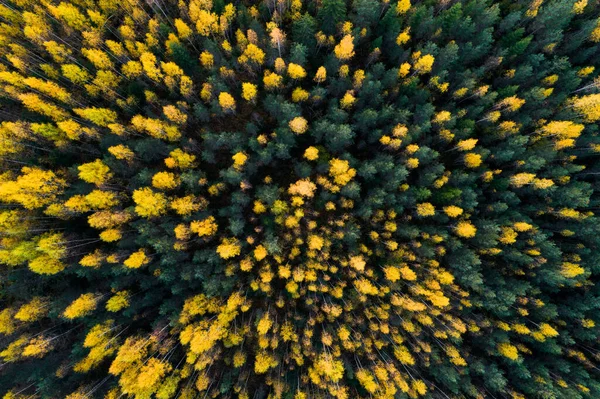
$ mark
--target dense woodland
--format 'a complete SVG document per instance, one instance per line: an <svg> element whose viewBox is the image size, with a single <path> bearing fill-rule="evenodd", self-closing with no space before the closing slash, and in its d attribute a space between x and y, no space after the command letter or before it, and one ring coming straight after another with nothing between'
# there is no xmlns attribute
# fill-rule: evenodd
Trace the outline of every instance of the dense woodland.
<svg viewBox="0 0 600 399"><path fill-rule="evenodd" d="M4 399L169 398L296 399L326 398L567 399L600 398L600 196L600 3L596 0L318 0L0 0L0 396Z"/></svg>

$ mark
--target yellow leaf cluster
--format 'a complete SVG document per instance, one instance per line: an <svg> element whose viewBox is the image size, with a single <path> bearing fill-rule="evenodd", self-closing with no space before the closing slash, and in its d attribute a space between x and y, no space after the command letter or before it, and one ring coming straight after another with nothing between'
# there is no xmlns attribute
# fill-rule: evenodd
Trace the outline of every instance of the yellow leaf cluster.
<svg viewBox="0 0 600 399"><path fill-rule="evenodd" d="M98 300L97 296L91 293L86 293L88 294L83 294L69 305L63 312L63 316L68 319L73 319L83 317L87 315L96 309L97 304Z"/></svg>
<svg viewBox="0 0 600 399"><path fill-rule="evenodd" d="M166 212L167 202L167 198L161 193L156 193L146 186L145 188L138 189L133 192L132 198L136 205L135 208L135 212L139 215L147 218L158 217Z"/></svg>

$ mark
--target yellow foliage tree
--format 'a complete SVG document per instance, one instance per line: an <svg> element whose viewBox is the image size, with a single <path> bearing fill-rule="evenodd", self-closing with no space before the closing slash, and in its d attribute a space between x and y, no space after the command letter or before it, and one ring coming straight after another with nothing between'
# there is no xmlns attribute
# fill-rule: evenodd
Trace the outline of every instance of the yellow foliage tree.
<svg viewBox="0 0 600 399"><path fill-rule="evenodd" d="M305 69L301 66L297 64L291 63L288 65L288 69L287 71L289 76L293 79L301 79L307 76Z"/></svg>
<svg viewBox="0 0 600 399"><path fill-rule="evenodd" d="M47 314L48 310L49 302L45 299L38 297L34 297L29 303L22 305L14 316L15 319L25 322L31 322L36 321L43 317Z"/></svg>
<svg viewBox="0 0 600 399"><path fill-rule="evenodd" d="M592 94L586 96L580 97L576 97L572 99L573 109L577 112L583 117L586 122L595 122L600 120L600 94Z"/></svg>
<svg viewBox="0 0 600 399"><path fill-rule="evenodd" d="M237 240L233 238L224 238L221 243L217 248L217 252L222 259L227 259L238 256L241 252L241 248Z"/></svg>
<svg viewBox="0 0 600 399"><path fill-rule="evenodd" d="M140 268L142 266L148 263L149 263L149 259L144 250L142 249L141 249L131 254L123 263L126 267L134 269Z"/></svg>
<svg viewBox="0 0 600 399"><path fill-rule="evenodd" d="M417 214L420 216L426 217L427 216L431 216L435 215L435 210L434 206L430 203L420 203L422 204L417 204Z"/></svg>
<svg viewBox="0 0 600 399"><path fill-rule="evenodd" d="M40 208L55 202L57 198L63 191L67 185L65 180L59 177L53 171L46 171L36 168L25 167L21 169L22 173L14 180L7 179L8 175L0 175L0 200L9 203L17 203L28 209L33 209Z"/></svg>
<svg viewBox="0 0 600 399"><path fill-rule="evenodd" d="M147 187L142 188L134 191L132 197L136 205L135 208L135 212L139 215L146 218L157 217L165 213L167 206L167 198L161 193L156 193Z"/></svg>
<svg viewBox="0 0 600 399"><path fill-rule="evenodd" d="M221 92L219 95L219 103L222 109L227 112L231 112L235 111L236 105L236 103L234 99L230 94L225 92Z"/></svg>
<svg viewBox="0 0 600 399"><path fill-rule="evenodd" d="M83 294L70 304L63 312L63 316L68 319L73 319L83 317L89 314L95 310L98 302L98 298L95 294L87 293L88 294Z"/></svg>
<svg viewBox="0 0 600 399"><path fill-rule="evenodd" d="M457 224L457 225L455 229L456 234L462 237L466 238L470 238L474 237L477 231L476 227L474 225L467 221L462 221Z"/></svg>
<svg viewBox="0 0 600 399"><path fill-rule="evenodd" d="M356 175L356 171L354 168L350 168L348 161L335 158L329 162L329 175L334 178L334 181L337 185L344 186Z"/></svg>
<svg viewBox="0 0 600 399"><path fill-rule="evenodd" d="M301 117L295 117L289 122L289 126L292 131L297 134L302 134L306 132L308 128L308 122L305 118Z"/></svg>
<svg viewBox="0 0 600 399"><path fill-rule="evenodd" d="M178 187L180 182L178 176L171 172L158 172L153 176L152 180L152 184L155 188L163 190L170 190L174 189Z"/></svg>
<svg viewBox="0 0 600 399"><path fill-rule="evenodd" d="M405 13L410 9L411 5L411 1L409 0L400 0L397 5L396 8L396 13L400 15Z"/></svg>
<svg viewBox="0 0 600 399"><path fill-rule="evenodd" d="M352 58L355 54L354 49L354 45L353 41L354 39L352 35L346 34L342 39L339 44L334 47L334 53L337 58L342 61L346 61Z"/></svg>
<svg viewBox="0 0 600 399"><path fill-rule="evenodd" d="M242 97L246 100L250 102L254 101L257 95L258 90L256 85L248 82L244 82L243 84L242 82Z"/></svg>
<svg viewBox="0 0 600 399"><path fill-rule="evenodd" d="M423 74L431 72L433 64L435 60L433 56L428 54L418 58L414 65L415 72L419 74Z"/></svg>
<svg viewBox="0 0 600 399"><path fill-rule="evenodd" d="M89 163L83 164L78 167L79 173L79 177L86 182L91 183L97 185L101 185L113 177L109 167L100 160L98 159L94 161Z"/></svg>
<svg viewBox="0 0 600 399"><path fill-rule="evenodd" d="M201 221L193 221L190 225L190 230L195 233L196 233L201 237L214 235L217 232L218 226L213 216L209 216L209 217Z"/></svg>

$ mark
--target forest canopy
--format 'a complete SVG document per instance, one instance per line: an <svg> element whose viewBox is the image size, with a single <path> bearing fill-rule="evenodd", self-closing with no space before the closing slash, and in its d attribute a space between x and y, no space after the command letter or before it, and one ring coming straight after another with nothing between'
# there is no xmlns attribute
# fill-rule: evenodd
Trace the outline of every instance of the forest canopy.
<svg viewBox="0 0 600 399"><path fill-rule="evenodd" d="M0 394L3 399L63 398L146 399L488 398L591 399L600 398L600 220L597 215L600 196L600 5L597 0L262 0L2 0L0 8Z"/></svg>

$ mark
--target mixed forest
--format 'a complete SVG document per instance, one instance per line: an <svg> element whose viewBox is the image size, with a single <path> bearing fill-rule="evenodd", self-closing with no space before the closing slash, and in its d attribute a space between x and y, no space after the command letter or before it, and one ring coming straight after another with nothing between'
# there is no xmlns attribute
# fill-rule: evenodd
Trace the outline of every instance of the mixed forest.
<svg viewBox="0 0 600 399"><path fill-rule="evenodd" d="M600 134L600 3L596 0L235 0L0 0L0 396L4 399L66 398L379 399L589 399L600 398Z"/></svg>

